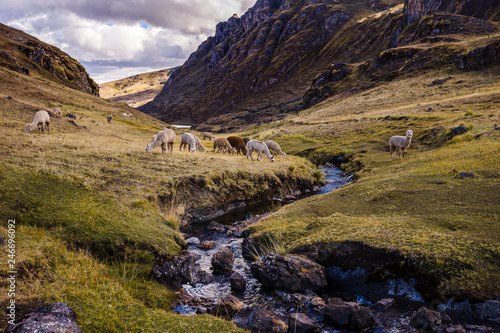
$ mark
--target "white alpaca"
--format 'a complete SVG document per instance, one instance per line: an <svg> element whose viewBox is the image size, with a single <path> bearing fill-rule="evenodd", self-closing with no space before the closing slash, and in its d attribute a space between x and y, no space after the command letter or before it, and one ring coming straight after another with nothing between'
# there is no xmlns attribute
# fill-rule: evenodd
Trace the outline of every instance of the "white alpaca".
<svg viewBox="0 0 500 333"><path fill-rule="evenodd" d="M161 145L162 154L167 154L167 148L170 155L172 155L173 147L176 135L173 130L164 128L164 129L160 131L152 137L152 140L146 145L145 152L151 152L155 148Z"/></svg>
<svg viewBox="0 0 500 333"><path fill-rule="evenodd" d="M251 140L246 143L247 152L246 156L248 160L249 155L253 161L252 152L257 150L258 154L257 160L261 159L262 157L262 152L264 152L268 159L272 162L274 162L274 158L269 151L268 147L267 146L264 142L256 140Z"/></svg>
<svg viewBox="0 0 500 333"><path fill-rule="evenodd" d="M36 112L33 122L30 124L26 124L25 131L25 132L29 132L33 130L36 127L44 133L45 129L50 133L49 125L50 123L50 117L48 112L44 110L39 110L41 111Z"/></svg>
<svg viewBox="0 0 500 333"><path fill-rule="evenodd" d="M206 152L207 150L208 149L203 146L199 137L195 135L193 135L196 141L196 148L201 152Z"/></svg>
<svg viewBox="0 0 500 333"><path fill-rule="evenodd" d="M399 148L399 156L398 154L399 159L404 156L405 151L410 145L413 134L413 130L409 130L406 132L406 136L395 136L391 137L389 141L391 156L394 161L395 157L397 148L398 150Z"/></svg>
<svg viewBox="0 0 500 333"><path fill-rule="evenodd" d="M266 140L265 143L269 149L271 151L275 154L279 154L283 156L286 156L286 153L282 151L278 143L275 142L271 140Z"/></svg>
<svg viewBox="0 0 500 333"><path fill-rule="evenodd" d="M189 145L189 149L191 153L195 153L196 151L196 141L195 136L190 133L184 133L181 135L180 142L180 150L181 152L183 147L184 147L184 151Z"/></svg>

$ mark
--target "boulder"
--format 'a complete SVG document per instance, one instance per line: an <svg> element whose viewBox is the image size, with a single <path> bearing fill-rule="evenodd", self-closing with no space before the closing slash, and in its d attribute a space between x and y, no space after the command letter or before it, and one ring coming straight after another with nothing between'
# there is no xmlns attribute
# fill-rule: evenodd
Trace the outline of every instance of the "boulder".
<svg viewBox="0 0 500 333"><path fill-rule="evenodd" d="M198 264L195 263L199 258L199 256L184 251L181 255L165 260L162 262L157 262L153 268L152 274L155 279L160 283L172 290L179 290L183 285L188 283L192 285L198 282L208 282L212 280L212 276L202 271Z"/></svg>
<svg viewBox="0 0 500 333"><path fill-rule="evenodd" d="M416 328L423 331L436 331L442 324L442 319L440 313L429 309L425 307L422 307L414 313L412 315L410 318L410 324Z"/></svg>
<svg viewBox="0 0 500 333"><path fill-rule="evenodd" d="M320 327L310 318L306 314L302 313L292 313L289 317L289 327L288 332L292 333L317 333L321 332Z"/></svg>
<svg viewBox="0 0 500 333"><path fill-rule="evenodd" d="M393 305L394 301L394 299L392 298L386 298L379 300L379 301L371 306L372 309L379 311L384 310Z"/></svg>
<svg viewBox="0 0 500 333"><path fill-rule="evenodd" d="M365 307L361 307L360 309L353 313L353 314L349 319L350 326L352 330L358 331L362 331L366 329L372 329L377 326L375 318L373 314L369 309Z"/></svg>
<svg viewBox="0 0 500 333"><path fill-rule="evenodd" d="M200 244L200 240L196 237L191 237L186 240L186 244L191 245L196 245Z"/></svg>
<svg viewBox="0 0 500 333"><path fill-rule="evenodd" d="M230 279L231 289L237 291L241 291L245 288L246 282L242 275L237 272L233 272L235 273L231 274Z"/></svg>
<svg viewBox="0 0 500 333"><path fill-rule="evenodd" d="M75 313L71 307L64 303L55 303L52 307L40 310L32 313L25 319L17 324L8 326L5 332L14 333L26 333L35 332L54 333L58 332L73 333L83 333L83 332L78 325Z"/></svg>
<svg viewBox="0 0 500 333"><path fill-rule="evenodd" d="M288 325L282 320L277 317L275 313L269 310L263 308L255 307L247 307L240 311L234 316L232 320L235 325L240 328L248 330L252 332L286 333L288 329Z"/></svg>
<svg viewBox="0 0 500 333"><path fill-rule="evenodd" d="M215 305L212 311L213 315L224 318L230 320L238 312L244 308L244 303L236 297L230 294L221 301Z"/></svg>
<svg viewBox="0 0 500 333"><path fill-rule="evenodd" d="M229 247L223 247L222 249L214 254L211 260L212 267L214 274L221 274L226 273L231 271L234 263L234 258L233 253Z"/></svg>
<svg viewBox="0 0 500 333"><path fill-rule="evenodd" d="M345 303L339 299L335 299L335 301L331 301L330 298L325 308L324 315L325 319L329 321L333 326L340 329L349 327L351 316L353 316L357 311L361 309L360 305L356 303Z"/></svg>
<svg viewBox="0 0 500 333"><path fill-rule="evenodd" d="M268 253L257 261L251 265L251 270L256 279L266 288L286 289L291 291L302 292L306 290L317 290L327 286L327 283L324 268L320 265L300 255L290 255L282 256L271 253Z"/></svg>

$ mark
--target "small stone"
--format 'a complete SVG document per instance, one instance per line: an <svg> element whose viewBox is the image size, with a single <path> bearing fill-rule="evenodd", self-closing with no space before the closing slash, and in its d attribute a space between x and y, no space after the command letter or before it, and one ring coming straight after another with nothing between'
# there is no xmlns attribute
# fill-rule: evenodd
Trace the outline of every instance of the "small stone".
<svg viewBox="0 0 500 333"><path fill-rule="evenodd" d="M230 279L231 289L237 291L242 291L244 288L246 284L246 282L243 277L242 275L237 272L233 272L235 273L231 274Z"/></svg>
<svg viewBox="0 0 500 333"><path fill-rule="evenodd" d="M224 299L214 306L214 308L211 313L216 316L225 318L229 320L233 317L236 313L244 308L244 303L236 297L230 294L224 298Z"/></svg>
<svg viewBox="0 0 500 333"><path fill-rule="evenodd" d="M315 324L315 322L304 313L294 313L289 315L289 325L291 332L298 333L318 333L322 331L319 326Z"/></svg>
<svg viewBox="0 0 500 333"><path fill-rule="evenodd" d="M200 244L200 240L199 239L195 237L191 237L186 240L186 244L191 245L196 245Z"/></svg>
<svg viewBox="0 0 500 333"><path fill-rule="evenodd" d="M208 241L206 240L202 242L198 245L199 250L200 249L205 250L209 250L214 248L215 246L215 245L214 241Z"/></svg>

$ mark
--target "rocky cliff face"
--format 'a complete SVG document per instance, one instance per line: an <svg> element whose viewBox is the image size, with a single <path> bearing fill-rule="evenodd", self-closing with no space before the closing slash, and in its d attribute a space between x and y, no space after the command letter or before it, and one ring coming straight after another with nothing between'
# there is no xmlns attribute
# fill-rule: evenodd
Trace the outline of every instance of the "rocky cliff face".
<svg viewBox="0 0 500 333"><path fill-rule="evenodd" d="M75 89L86 92L93 95L99 96L99 87L88 75L84 67L77 61L57 48L42 42L35 38L23 32L4 25L0 23L0 65L14 71L27 75L37 75L63 84Z"/></svg>
<svg viewBox="0 0 500 333"><path fill-rule="evenodd" d="M437 11L455 14L470 16L487 20L498 21L500 20L500 13L498 9L498 0L429 0L406 0L405 4L406 22L408 24L420 19L432 11Z"/></svg>
<svg viewBox="0 0 500 333"><path fill-rule="evenodd" d="M245 99L259 99L263 107L296 99L314 76L314 69L327 64L315 62L315 56L351 18L347 7L334 1L300 0L258 0L256 4L241 17L233 16L226 22L219 23L216 28L215 36L208 38L189 58L185 63L170 79L163 90L157 98L141 109L166 121L183 120L197 123L204 121L208 118L232 111L242 111L245 107ZM271 88L280 90L280 96L286 95L281 99L263 101L266 97L261 94Z"/></svg>
<svg viewBox="0 0 500 333"><path fill-rule="evenodd" d="M227 127L278 119L283 113L311 105L345 88L341 87L346 78L351 78L350 88L361 89L369 78L381 79L391 79L399 73L426 67L429 63L441 63L431 59L432 54L446 54L440 61L448 66L451 62L443 59L455 58L455 52L468 52L468 48L445 48L443 52L435 50L427 54L419 49L412 49L415 54L397 50L392 53L386 53L388 49L400 47L431 37L433 42L459 39L441 36L490 34L498 30L496 26L482 19L498 20L500 5L493 0L399 0L363 0L355 1L333 0L258 0L256 4L241 17L233 16L226 22L218 23L214 36L207 39L171 77L160 94L151 102L143 106L142 110L168 122L223 124ZM392 65L390 54L394 54L398 63L401 53L405 64L405 70L401 72L389 68L399 68L397 64ZM416 56L413 63L407 64L408 56ZM352 73L356 73L359 82L352 81ZM358 64L367 62L364 68ZM474 16L468 17L459 14Z"/></svg>

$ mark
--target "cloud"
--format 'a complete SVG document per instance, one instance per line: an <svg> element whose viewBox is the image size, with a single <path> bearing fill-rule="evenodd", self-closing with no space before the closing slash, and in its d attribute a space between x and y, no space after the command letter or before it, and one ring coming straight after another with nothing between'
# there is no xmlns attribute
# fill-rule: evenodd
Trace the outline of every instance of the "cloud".
<svg viewBox="0 0 500 333"><path fill-rule="evenodd" d="M108 79L107 72L113 77L121 73L137 74L140 69L146 71L177 66L183 63L194 50L209 36L214 34L216 24L229 18L235 13L241 16L254 2L254 0L113 0L106 1L98 0L45 0L41 2L37 0L18 0L14 1L1 1L0 6L0 22L24 31L50 44L58 47L81 62L92 77L101 83Z"/></svg>

